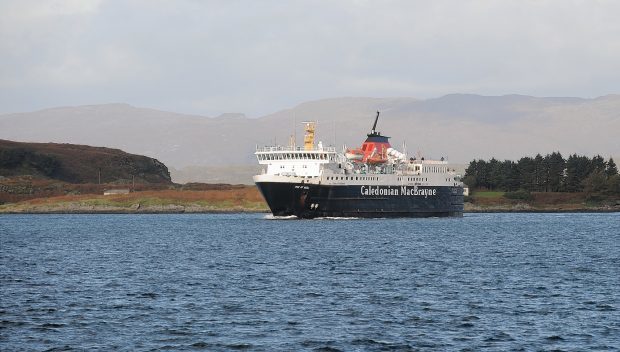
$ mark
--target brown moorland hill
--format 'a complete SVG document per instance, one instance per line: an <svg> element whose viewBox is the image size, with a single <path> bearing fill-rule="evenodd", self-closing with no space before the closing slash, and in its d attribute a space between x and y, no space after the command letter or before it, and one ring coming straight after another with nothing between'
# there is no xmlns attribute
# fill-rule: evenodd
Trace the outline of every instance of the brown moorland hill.
<svg viewBox="0 0 620 352"><path fill-rule="evenodd" d="M0 140L0 176L16 176L29 175L39 178L52 179L70 183L82 184L87 183L129 183L134 182L143 183L172 184L167 166L156 159L144 156L126 153L118 149L69 144L45 143L28 143Z"/></svg>

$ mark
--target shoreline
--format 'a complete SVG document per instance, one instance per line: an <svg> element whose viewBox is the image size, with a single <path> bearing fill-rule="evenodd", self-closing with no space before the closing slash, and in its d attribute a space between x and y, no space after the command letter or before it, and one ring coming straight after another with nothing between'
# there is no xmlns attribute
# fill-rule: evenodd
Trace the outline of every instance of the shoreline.
<svg viewBox="0 0 620 352"><path fill-rule="evenodd" d="M269 214L268 211L238 210L225 210L219 211L215 210L195 211L138 211L140 212L132 211L113 211L103 210L101 211L12 211L0 212L0 216L5 215L17 215L21 214L26 215L43 215L47 214L56 215L81 215L79 214L88 215L95 215L99 214L103 215L107 215L120 214L118 215L129 214L137 215L146 214L144 215L161 214L163 215L168 214L236 214L245 213L249 214L254 213L260 213Z"/></svg>
<svg viewBox="0 0 620 352"><path fill-rule="evenodd" d="M239 189L198 191L148 191L109 196L87 194L83 195L69 195L34 199L0 205L0 214L129 214L219 214L242 213L259 213L270 214L269 208L255 188L248 187ZM472 198L473 201L466 201L464 205L464 213L611 213L620 212L620 201L591 203L578 195L560 195L556 194L534 201L522 201L508 200L497 196Z"/></svg>
<svg viewBox="0 0 620 352"><path fill-rule="evenodd" d="M104 215L113 214L132 214L136 215L145 214L234 214L270 214L270 210L250 209L197 209L193 208L189 209L145 209L141 210L131 209L98 209L80 209L70 210L50 209L44 210L40 209L36 210L31 209L25 210L8 210L0 211L0 216L5 215L17 215L21 214L26 215L51 214L59 215L64 214L68 215L79 214L100 214ZM465 210L464 214L503 213L604 213L620 213L620 208L590 208L568 209L513 209L490 208L486 209Z"/></svg>
<svg viewBox="0 0 620 352"><path fill-rule="evenodd" d="M464 213L620 213L620 209L591 209L586 208L582 209L552 209L530 210L514 210L498 209L478 210L474 210L464 211Z"/></svg>
<svg viewBox="0 0 620 352"><path fill-rule="evenodd" d="M236 207L224 207L220 208L216 207L200 206L165 205L155 206L141 206L137 204L130 207L79 205L42 206L26 207L20 208L16 206L14 210L10 207L0 208L0 215L5 214L181 214L186 213L190 214L194 213L199 214L254 213L268 213L267 209Z"/></svg>
<svg viewBox="0 0 620 352"><path fill-rule="evenodd" d="M198 212L170 211L159 212L155 211L147 212L138 212L108 211L90 212L82 211L70 212L50 211L48 212L4 212L0 213L0 217L6 215L159 215L182 214L270 214L270 212L258 211L202 211ZM572 214L582 213L580 214L590 213L595 214L620 213L620 210L585 210L557 211L552 210L538 211L511 211L501 210L479 211L467 211L463 214L499 214L503 213L524 214L532 214L536 213L545 214L567 214L574 213Z"/></svg>

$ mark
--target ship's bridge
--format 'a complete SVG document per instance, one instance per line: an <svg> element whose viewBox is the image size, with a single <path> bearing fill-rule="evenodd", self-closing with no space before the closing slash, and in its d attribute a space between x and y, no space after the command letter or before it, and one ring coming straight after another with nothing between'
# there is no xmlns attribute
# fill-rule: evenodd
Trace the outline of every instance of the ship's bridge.
<svg viewBox="0 0 620 352"><path fill-rule="evenodd" d="M336 151L334 147L323 147L319 142L319 146L313 147L303 146L273 146L257 147L255 154L260 165L267 165L267 169L265 173L275 175L283 175L311 177L317 177L320 175L321 165L336 161Z"/></svg>

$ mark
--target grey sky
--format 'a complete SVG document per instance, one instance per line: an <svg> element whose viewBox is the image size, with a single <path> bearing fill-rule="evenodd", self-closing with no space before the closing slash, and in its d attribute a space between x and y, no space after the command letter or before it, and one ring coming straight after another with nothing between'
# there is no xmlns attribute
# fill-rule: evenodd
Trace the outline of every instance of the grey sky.
<svg viewBox="0 0 620 352"><path fill-rule="evenodd" d="M620 91L620 1L305 1L90 1L86 0L48 1L0 0L0 113L27 111L58 106L122 102L164 110L214 116L224 112L242 112L252 116L261 116L308 100L341 96L406 96L429 98L451 93L473 93L489 95L512 94L593 97Z"/></svg>

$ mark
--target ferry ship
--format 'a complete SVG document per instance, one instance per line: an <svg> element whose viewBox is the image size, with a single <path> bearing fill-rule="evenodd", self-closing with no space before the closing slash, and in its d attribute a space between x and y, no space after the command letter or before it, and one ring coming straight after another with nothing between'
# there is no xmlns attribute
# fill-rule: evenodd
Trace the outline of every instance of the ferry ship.
<svg viewBox="0 0 620 352"><path fill-rule="evenodd" d="M440 160L430 160L423 157L409 157L404 153L392 148L387 137L376 131L379 115L378 111L372 129L360 148L344 149L340 154L334 147L324 146L320 141L315 146L315 121L303 122L305 126L304 146L296 146L294 141L288 146L273 146L257 147L255 153L259 163L265 166L260 175L255 175L253 179L274 216L295 216L299 218L340 217L384 218L391 217L458 217L463 215L463 184L460 177L444 158Z"/></svg>

